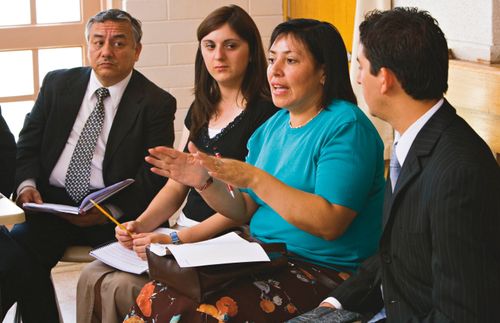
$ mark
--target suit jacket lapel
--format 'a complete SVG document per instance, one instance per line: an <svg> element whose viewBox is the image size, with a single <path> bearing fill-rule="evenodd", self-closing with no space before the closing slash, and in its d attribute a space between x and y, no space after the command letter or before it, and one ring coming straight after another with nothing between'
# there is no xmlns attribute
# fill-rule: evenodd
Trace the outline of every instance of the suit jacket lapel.
<svg viewBox="0 0 500 323"><path fill-rule="evenodd" d="M442 133L448 126L456 115L455 110L445 99L442 107L433 115L420 131L416 137L409 151L402 168L394 191L391 195L391 189L386 190L386 196L384 209L384 228L392 217L392 207L397 201L400 194L422 170L425 166L425 158L431 154Z"/></svg>
<svg viewBox="0 0 500 323"><path fill-rule="evenodd" d="M108 138L103 164L103 173L105 173L108 166L109 166L111 158L123 141L129 130L136 123L136 118L141 109L140 104L144 96L143 86L138 73L134 70L131 78L125 90L118 107Z"/></svg>
<svg viewBox="0 0 500 323"><path fill-rule="evenodd" d="M81 72L73 79L68 81L66 86L61 89L55 101L54 110L54 114L59 120L58 127L55 129L50 129L55 133L52 144L56 153L48 154L50 169L54 167L65 146L71 132L82 103L86 91L90 76L91 68L83 68Z"/></svg>

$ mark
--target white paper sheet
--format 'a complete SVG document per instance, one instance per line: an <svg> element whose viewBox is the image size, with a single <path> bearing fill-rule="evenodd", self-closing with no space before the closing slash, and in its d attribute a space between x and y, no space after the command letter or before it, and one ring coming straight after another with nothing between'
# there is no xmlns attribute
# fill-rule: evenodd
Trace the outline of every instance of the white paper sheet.
<svg viewBox="0 0 500 323"><path fill-rule="evenodd" d="M143 260L139 257L138 257L134 251L126 248L121 245L117 242L113 242L103 247L98 248L91 251L90 255L100 260L106 264L119 270L131 273L137 274L141 274L145 272L148 268L147 261Z"/></svg>
<svg viewBox="0 0 500 323"><path fill-rule="evenodd" d="M200 242L188 244L176 245L169 244L167 246L178 263L180 267L191 267L220 264L239 263L266 261L270 261L269 257L258 243L248 242L233 232L213 239Z"/></svg>

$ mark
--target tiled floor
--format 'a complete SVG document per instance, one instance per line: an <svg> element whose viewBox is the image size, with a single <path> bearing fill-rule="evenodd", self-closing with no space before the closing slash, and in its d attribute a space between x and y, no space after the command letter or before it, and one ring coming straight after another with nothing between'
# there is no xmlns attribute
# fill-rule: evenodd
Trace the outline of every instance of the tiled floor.
<svg viewBox="0 0 500 323"><path fill-rule="evenodd" d="M65 323L76 323L76 286L80 272L85 263L67 263L61 262L52 270L52 275L62 316ZM13 323L15 309L13 307L4 319L3 323Z"/></svg>

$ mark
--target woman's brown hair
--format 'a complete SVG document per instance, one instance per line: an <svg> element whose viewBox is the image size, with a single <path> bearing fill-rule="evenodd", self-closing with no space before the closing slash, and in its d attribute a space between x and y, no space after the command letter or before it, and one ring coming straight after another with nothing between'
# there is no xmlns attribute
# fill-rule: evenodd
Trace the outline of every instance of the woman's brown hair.
<svg viewBox="0 0 500 323"><path fill-rule="evenodd" d="M190 139L192 140L216 112L216 104L220 101L221 97L219 86L209 73L204 63L201 51L201 40L210 33L226 24L240 37L249 44L249 61L241 87L241 92L249 107L256 100L263 98L270 99L270 91L267 80L266 72L267 64L260 34L255 23L249 15L241 7L234 5L222 7L214 11L205 18L198 27L197 33L197 37L199 44L195 61L195 82L194 91L195 97L191 117Z"/></svg>

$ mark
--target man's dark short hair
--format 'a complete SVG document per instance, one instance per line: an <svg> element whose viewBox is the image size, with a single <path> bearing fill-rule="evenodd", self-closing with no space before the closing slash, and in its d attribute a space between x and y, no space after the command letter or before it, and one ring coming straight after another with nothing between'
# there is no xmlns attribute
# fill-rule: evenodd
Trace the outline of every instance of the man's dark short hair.
<svg viewBox="0 0 500 323"><path fill-rule="evenodd" d="M448 88L448 49L445 37L436 20L426 11L421 11L416 8L407 8L397 7L392 10L382 11L375 10L368 13L359 28L360 32L360 41L364 49L364 54L371 65L371 74L376 75L382 67L391 70L396 76L406 93L416 100L440 99Z"/></svg>

